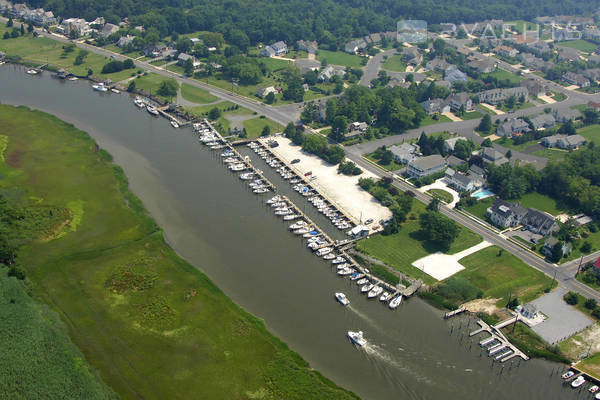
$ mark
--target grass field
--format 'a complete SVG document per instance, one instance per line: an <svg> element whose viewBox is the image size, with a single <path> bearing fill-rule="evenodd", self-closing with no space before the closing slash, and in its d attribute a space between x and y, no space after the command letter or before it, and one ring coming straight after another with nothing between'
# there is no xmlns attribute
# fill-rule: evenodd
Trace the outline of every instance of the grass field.
<svg viewBox="0 0 600 400"><path fill-rule="evenodd" d="M534 153L530 153L535 156L547 158L549 160L553 161L557 161L563 159L567 153L569 152L558 149L553 149L545 148L532 152Z"/></svg>
<svg viewBox="0 0 600 400"><path fill-rule="evenodd" d="M383 169L389 171L395 171L405 166L401 164L400 164L393 160L388 164L386 165L381 163L379 159L376 159L372 154L368 154L364 156L364 157L369 160L376 164Z"/></svg>
<svg viewBox="0 0 600 400"><path fill-rule="evenodd" d="M516 202L520 203L523 207L527 208L532 207L549 213L555 216L565 211L565 209L558 204L555 200L548 196L537 192L532 192L526 194L519 199L509 200L511 203ZM487 208L490 207L495 199L495 197L490 197L479 201L474 205L469 207L465 207L465 210L474 215L484 219Z"/></svg>
<svg viewBox="0 0 600 400"><path fill-rule="evenodd" d="M269 119L257 117L243 121L243 126L246 130L248 138L255 138L260 136L262 131L265 126L269 126L270 128L271 134L278 133L283 131L284 127L277 123Z"/></svg>
<svg viewBox="0 0 600 400"><path fill-rule="evenodd" d="M576 49L581 51L584 52L590 53L594 51L597 47L597 45L595 44L582 39L577 40L563 41L559 44L556 46L561 47L567 47Z"/></svg>
<svg viewBox="0 0 600 400"><path fill-rule="evenodd" d="M218 98L207 91L203 89L184 83L183 83L181 87L181 94L184 99L194 103L200 104L204 104L213 102L218 100Z"/></svg>
<svg viewBox="0 0 600 400"><path fill-rule="evenodd" d="M0 50L10 56L18 56L25 62L40 65L48 63L56 68L62 68L78 76L87 76L88 69L93 70L93 75L105 79L111 79L114 83L129 77L134 70L127 70L118 72L111 74L101 74L102 68L110 59L91 52L85 57L81 65L74 65L74 62L80 50L76 48L71 52L65 52L62 43L44 37L36 38L29 34L24 36L12 39L4 39L0 40ZM0 36L10 29L3 24L0 24Z"/></svg>
<svg viewBox="0 0 600 400"><path fill-rule="evenodd" d="M292 64L292 62L288 60L284 60L275 58L263 57L259 57L257 62L264 63L267 68L271 71L277 71L286 68L287 66Z"/></svg>
<svg viewBox="0 0 600 400"><path fill-rule="evenodd" d="M521 304L532 300L543 293L544 289L550 286L552 279L546 276L541 272L530 267L518 258L496 246L491 246L468 256L458 261L466 268L454 276L466 278L474 285L483 291L483 297L499 298L498 306L505 306L509 296L518 297Z"/></svg>
<svg viewBox="0 0 600 400"><path fill-rule="evenodd" d="M97 149L95 142L86 134L52 116L36 111L2 105L0 109L0 125L8 140L4 164L0 166L1 188L16 188L25 192L24 200L71 210L72 219L60 234L21 248L20 261L26 268L34 292L58 310L74 341L82 350L90 365L98 370L103 380L123 398L167 399L172 398L239 399L247 398L332 399L347 399L356 397L330 382L266 330L263 322L239 308L198 270L180 258L164 241L162 233L137 199L129 190L124 172L112 163L109 153Z"/></svg>
<svg viewBox="0 0 600 400"><path fill-rule="evenodd" d="M600 144L600 125L596 124L592 125L590 125L579 129L578 128L577 133L582 135L583 136L588 140L596 143L596 144Z"/></svg>
<svg viewBox="0 0 600 400"><path fill-rule="evenodd" d="M523 79L524 78L515 74L500 68L498 68L493 72L481 75L482 79L486 77L494 77L499 80L507 80L512 84L516 84L520 83Z"/></svg>
<svg viewBox="0 0 600 400"><path fill-rule="evenodd" d="M477 111L470 111L472 112L467 112L461 116L459 117L464 120L469 120L481 118L483 117L483 114L481 112Z"/></svg>
<svg viewBox="0 0 600 400"><path fill-rule="evenodd" d="M418 219L419 214L423 212L425 207L422 203L415 201L409 218L402 226L398 233L391 235L377 235L361 241L357 245L358 250L382 261L397 270L410 276L417 278L423 278L423 272L410 264L418 259L440 250L435 244L422 240L419 234L420 229ZM448 253L453 254L473 246L481 241L481 237L473 232L463 227L460 227L460 235L452 244ZM425 274L424 279L427 283L432 283L436 280Z"/></svg>
<svg viewBox="0 0 600 400"><path fill-rule="evenodd" d="M150 94L155 95L162 98L167 101L171 101L172 99L157 95L157 91L163 81L170 79L153 73L148 73L139 76L135 79L136 89L145 91Z"/></svg>
<svg viewBox="0 0 600 400"><path fill-rule="evenodd" d="M452 120L446 116L444 115L438 115L436 120L431 116L426 116L421 122L419 127L423 127L436 124L448 122L452 122Z"/></svg>
<svg viewBox="0 0 600 400"><path fill-rule="evenodd" d="M491 206L494 201L496 197L490 197L477 201L473 206L464 207L464 210L484 220L485 220L486 213L487 209Z"/></svg>
<svg viewBox="0 0 600 400"><path fill-rule="evenodd" d="M0 314L2 318L2 335L0 335L0 346L4 350L0 362L0 381L2 381L2 398L11 399L57 398L86 399L117 399L116 394L102 382L97 373L90 367L77 347L71 342L66 328L57 313L44 304L33 299L22 281L7 276L7 268L0 266Z"/></svg>
<svg viewBox="0 0 600 400"><path fill-rule="evenodd" d="M390 71L397 72L404 72L406 69L407 64L403 61L402 60L402 56L400 55L394 55L392 56L387 58L387 59L383 64L383 68Z"/></svg>
<svg viewBox="0 0 600 400"><path fill-rule="evenodd" d="M331 51L319 49L316 56L317 60L322 61L326 60L328 64L352 67L355 68L361 68L361 57L353 54L346 53L342 51L333 52Z"/></svg>
<svg viewBox="0 0 600 400"><path fill-rule="evenodd" d="M427 191L427 193L428 193L434 197L436 197L446 203L451 203L453 200L453 196L448 192L446 190L433 188Z"/></svg>

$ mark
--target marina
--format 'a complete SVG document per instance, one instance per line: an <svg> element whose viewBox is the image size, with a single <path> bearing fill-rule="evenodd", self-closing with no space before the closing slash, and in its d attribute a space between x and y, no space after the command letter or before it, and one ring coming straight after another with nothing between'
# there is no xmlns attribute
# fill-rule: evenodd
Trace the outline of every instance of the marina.
<svg viewBox="0 0 600 400"><path fill-rule="evenodd" d="M264 321L268 328L302 356L326 377L368 399L404 398L409 399L435 398L558 399L576 398L578 393L569 386L563 388L561 379L554 372L563 366L537 359L511 368L512 361L490 364L488 357L479 358L479 346L458 345L460 336L448 334L450 325L462 318L442 320L442 313L417 298L404 302L393 315L375 299L359 298L355 283L363 278L358 274L343 280L323 267L332 264L308 251L299 235L283 234L288 226L299 219L287 221L282 229L283 218L265 218L265 201L276 194L292 197L282 186L266 196L255 196L239 178L234 179L216 158L225 151L198 145L198 134L187 128L174 131L167 120L153 118L147 113L138 113L128 96L95 96L86 81L64 84L44 77L33 79L10 66L0 71L3 87L0 98L3 103L23 104L52 113L90 133L101 147L109 151L128 176L131 187L164 230L165 236L177 252L204 271L236 303ZM368 343L360 349L350 346L345 333L363 331ZM332 299L334 292L344 292L350 301L350 306L342 307ZM322 215L309 214L313 222Z"/></svg>

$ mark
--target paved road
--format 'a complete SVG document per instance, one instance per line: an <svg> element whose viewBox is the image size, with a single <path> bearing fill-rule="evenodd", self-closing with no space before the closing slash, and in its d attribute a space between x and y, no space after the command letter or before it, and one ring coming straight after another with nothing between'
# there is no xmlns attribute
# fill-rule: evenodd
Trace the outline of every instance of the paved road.
<svg viewBox="0 0 600 400"><path fill-rule="evenodd" d="M556 278L560 285L564 287L600 301L600 293L576 281L573 277L577 269L578 261L574 261L558 268L546 262L533 254L483 226L455 211L443 206L440 211L458 223L474 231L491 243L501 247L518 257L528 264L549 276ZM265 116L283 125L289 122L296 122L299 110L298 105L289 105L276 107L267 105L230 92L156 67L146 62L134 60L136 66L166 77L173 78L177 80L209 91L219 98L233 102ZM403 138L415 137L422 131L429 133L446 130L461 133L468 135L477 124L479 120L470 120L440 124L410 131L399 136L389 137L371 142L348 147L348 157L357 164L364 168L381 177L390 175L362 159L362 154L373 150L383 144L392 144ZM514 113L497 117L501 119L513 116L528 115L543 111L545 107L557 108L580 104L600 97L600 95L591 96L568 91L570 98L560 103L521 110ZM124 61L128 57L77 41L76 46L98 54ZM395 177L393 184L403 191L410 190L414 192L418 200L426 204L430 201L429 197L417 191L411 186ZM38 30L39 34L64 43L71 43L70 39L57 35L44 33ZM594 259L598 255L591 255L584 258L584 262ZM368 69L370 74L377 70L373 67ZM519 157L532 157L527 155L517 153ZM567 90L561 87L556 89L560 91ZM0 17L0 21L7 22L4 18Z"/></svg>
<svg viewBox="0 0 600 400"><path fill-rule="evenodd" d="M363 69L363 75L359 83L364 86L370 87L370 82L374 79L378 77L378 74L384 61L384 56L390 57L395 54L398 50L394 49L378 52L375 56L371 57L368 63Z"/></svg>

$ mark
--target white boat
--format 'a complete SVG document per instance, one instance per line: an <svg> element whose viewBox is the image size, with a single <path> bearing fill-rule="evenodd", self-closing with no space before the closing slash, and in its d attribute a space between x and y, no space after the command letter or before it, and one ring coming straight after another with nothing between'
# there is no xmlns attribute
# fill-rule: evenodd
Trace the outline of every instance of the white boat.
<svg viewBox="0 0 600 400"><path fill-rule="evenodd" d="M389 306L390 309L394 309L398 307L401 303L402 299L402 295L398 295L398 296L391 300L388 306Z"/></svg>
<svg viewBox="0 0 600 400"><path fill-rule="evenodd" d="M579 387L585 383L585 378L582 376L584 375L581 375L571 382L571 386L574 388L578 388Z"/></svg>
<svg viewBox="0 0 600 400"><path fill-rule="evenodd" d="M276 211L275 214L277 216L283 216L290 215L294 211L287 209L285 210Z"/></svg>
<svg viewBox="0 0 600 400"><path fill-rule="evenodd" d="M302 235L310 231L311 230L307 227L301 227L301 228L294 230L293 233L297 235Z"/></svg>
<svg viewBox="0 0 600 400"><path fill-rule="evenodd" d="M158 110L154 107L150 105L147 105L146 108L147 110L151 115L158 116L159 114Z"/></svg>
<svg viewBox="0 0 600 400"><path fill-rule="evenodd" d="M115 88L111 88L111 92L112 92L116 94L120 94L120 91L119 90Z"/></svg>
<svg viewBox="0 0 600 400"><path fill-rule="evenodd" d="M330 253L334 250L330 247L325 247L318 250L317 249L316 255L320 257Z"/></svg>
<svg viewBox="0 0 600 400"><path fill-rule="evenodd" d="M336 265L336 269L339 270L349 267L348 263L341 263Z"/></svg>
<svg viewBox="0 0 600 400"><path fill-rule="evenodd" d="M591 386L588 390L591 393L595 393L599 391L600 389L600 387L596 385Z"/></svg>
<svg viewBox="0 0 600 400"><path fill-rule="evenodd" d="M269 199L264 203L269 204L275 203L281 201L281 196L277 195Z"/></svg>
<svg viewBox="0 0 600 400"><path fill-rule="evenodd" d="M268 188L262 187L263 188L258 188L253 190L253 193L257 194L261 194L266 193L270 191Z"/></svg>
<svg viewBox="0 0 600 400"><path fill-rule="evenodd" d="M346 276L351 274L355 272L352 268L347 267L345 268L340 270L336 273L340 276Z"/></svg>
<svg viewBox="0 0 600 400"><path fill-rule="evenodd" d="M345 306L350 304L348 303L350 303L345 294L340 292L336 292L335 295L336 300L341 304Z"/></svg>
<svg viewBox="0 0 600 400"><path fill-rule="evenodd" d="M356 285L363 285L369 282L369 280L368 279L363 277L364 278L359 279L356 283L358 284Z"/></svg>
<svg viewBox="0 0 600 400"><path fill-rule="evenodd" d="M361 287L361 293L365 293L370 291L375 285L371 283L367 283Z"/></svg>
<svg viewBox="0 0 600 400"><path fill-rule="evenodd" d="M134 100L134 104L139 108L144 108L145 106L144 102L143 101L140 97L136 97Z"/></svg>
<svg viewBox="0 0 600 400"><path fill-rule="evenodd" d="M39 71L35 69L30 69L25 72L30 75L35 75L39 74Z"/></svg>
<svg viewBox="0 0 600 400"><path fill-rule="evenodd" d="M346 259L340 256L336 257L332 262L332 264L336 264L345 263L346 261Z"/></svg>
<svg viewBox="0 0 600 400"><path fill-rule="evenodd" d="M67 79L70 81L75 81L79 79L79 78L75 76L72 76Z"/></svg>
<svg viewBox="0 0 600 400"><path fill-rule="evenodd" d="M335 254L331 253L329 254L328 254L324 256L323 255L323 259L327 260L331 260L335 258L336 257Z"/></svg>
<svg viewBox="0 0 600 400"><path fill-rule="evenodd" d="M291 230L295 230L299 229L303 227L307 224L306 221L302 220L300 220L290 225L289 228Z"/></svg>
<svg viewBox="0 0 600 400"><path fill-rule="evenodd" d="M348 331L347 335L353 343L359 346L363 346L367 343L366 339L364 339L362 331L355 332L351 331Z"/></svg>
<svg viewBox="0 0 600 400"><path fill-rule="evenodd" d="M381 295L379 300L383 302L387 301L390 298L391 294L386 291L385 293L384 291L382 295Z"/></svg>
<svg viewBox="0 0 600 400"><path fill-rule="evenodd" d="M600 400L600 393L597 393L594 398L597 400Z"/></svg>
<svg viewBox="0 0 600 400"><path fill-rule="evenodd" d="M107 92L108 90L108 89L102 82L100 83L99 83L92 85L93 90L95 90L101 92Z"/></svg>
<svg viewBox="0 0 600 400"><path fill-rule="evenodd" d="M240 161L238 158L234 157L229 157L222 161L225 163L229 164L236 163Z"/></svg>
<svg viewBox="0 0 600 400"><path fill-rule="evenodd" d="M574 372L569 370L570 371L568 371L562 375L563 380L564 379L567 379L575 375L575 373Z"/></svg>
<svg viewBox="0 0 600 400"><path fill-rule="evenodd" d="M179 128L179 123L178 125L177 121L173 120L170 120L170 125L171 123L172 127L177 128L175 129Z"/></svg>
<svg viewBox="0 0 600 400"><path fill-rule="evenodd" d="M250 172L246 173L244 173L240 175L240 179L243 180L249 180L253 178L254 177L254 173Z"/></svg>
<svg viewBox="0 0 600 400"><path fill-rule="evenodd" d="M364 278L364 274L358 273L355 274L357 275L353 275L350 279L353 281L357 281L356 280L362 279Z"/></svg>
<svg viewBox="0 0 600 400"><path fill-rule="evenodd" d="M369 292L367 296L369 298L373 298L378 296L383 292L383 288L378 286L374 286Z"/></svg>
<svg viewBox="0 0 600 400"><path fill-rule="evenodd" d="M301 217L300 215L296 214L289 214L291 215L287 215L282 218L286 221L293 220Z"/></svg>

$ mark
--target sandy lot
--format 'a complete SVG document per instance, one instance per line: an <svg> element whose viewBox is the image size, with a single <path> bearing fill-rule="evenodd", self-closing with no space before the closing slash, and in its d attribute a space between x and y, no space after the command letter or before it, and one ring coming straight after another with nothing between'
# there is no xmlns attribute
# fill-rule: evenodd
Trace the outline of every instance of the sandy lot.
<svg viewBox="0 0 600 400"><path fill-rule="evenodd" d="M462 121L462 119L458 117L451 112L446 112L448 113L442 113L442 115L446 116L454 122Z"/></svg>
<svg viewBox="0 0 600 400"><path fill-rule="evenodd" d="M500 115L505 114L505 112L501 110L498 109L492 105L485 103L480 103L480 105L485 107L489 109L495 113L495 114Z"/></svg>
<svg viewBox="0 0 600 400"><path fill-rule="evenodd" d="M360 176L348 176L337 173L337 166L332 166L316 156L303 152L300 147L295 145L287 138L280 137L275 139L279 143L279 147L269 148L273 153L286 162L288 166L301 176L308 172L312 172L312 176L318 178L310 182L312 186L340 209L350 216L353 223L358 224L362 221L371 219L375 221L370 227L375 230L380 220L389 218L391 214L388 208L384 207L372 196L358 186L359 178L378 178L373 174L364 170ZM293 159L300 159L300 163L290 164Z"/></svg>
<svg viewBox="0 0 600 400"><path fill-rule="evenodd" d="M544 101L548 104L552 104L557 102L554 99L549 96L545 95L541 95L537 97Z"/></svg>
<svg viewBox="0 0 600 400"><path fill-rule="evenodd" d="M486 241L482 241L482 242L458 253L451 255L440 253L434 253L413 262L412 265L438 280L443 280L463 270L464 268L459 262L459 260L465 257L491 245L492 244Z"/></svg>
<svg viewBox="0 0 600 400"><path fill-rule="evenodd" d="M496 302L500 299L494 298L487 298L485 299L476 299L466 303L462 304L462 307L471 312L475 313L480 312L484 312L490 314L495 313L498 309Z"/></svg>

